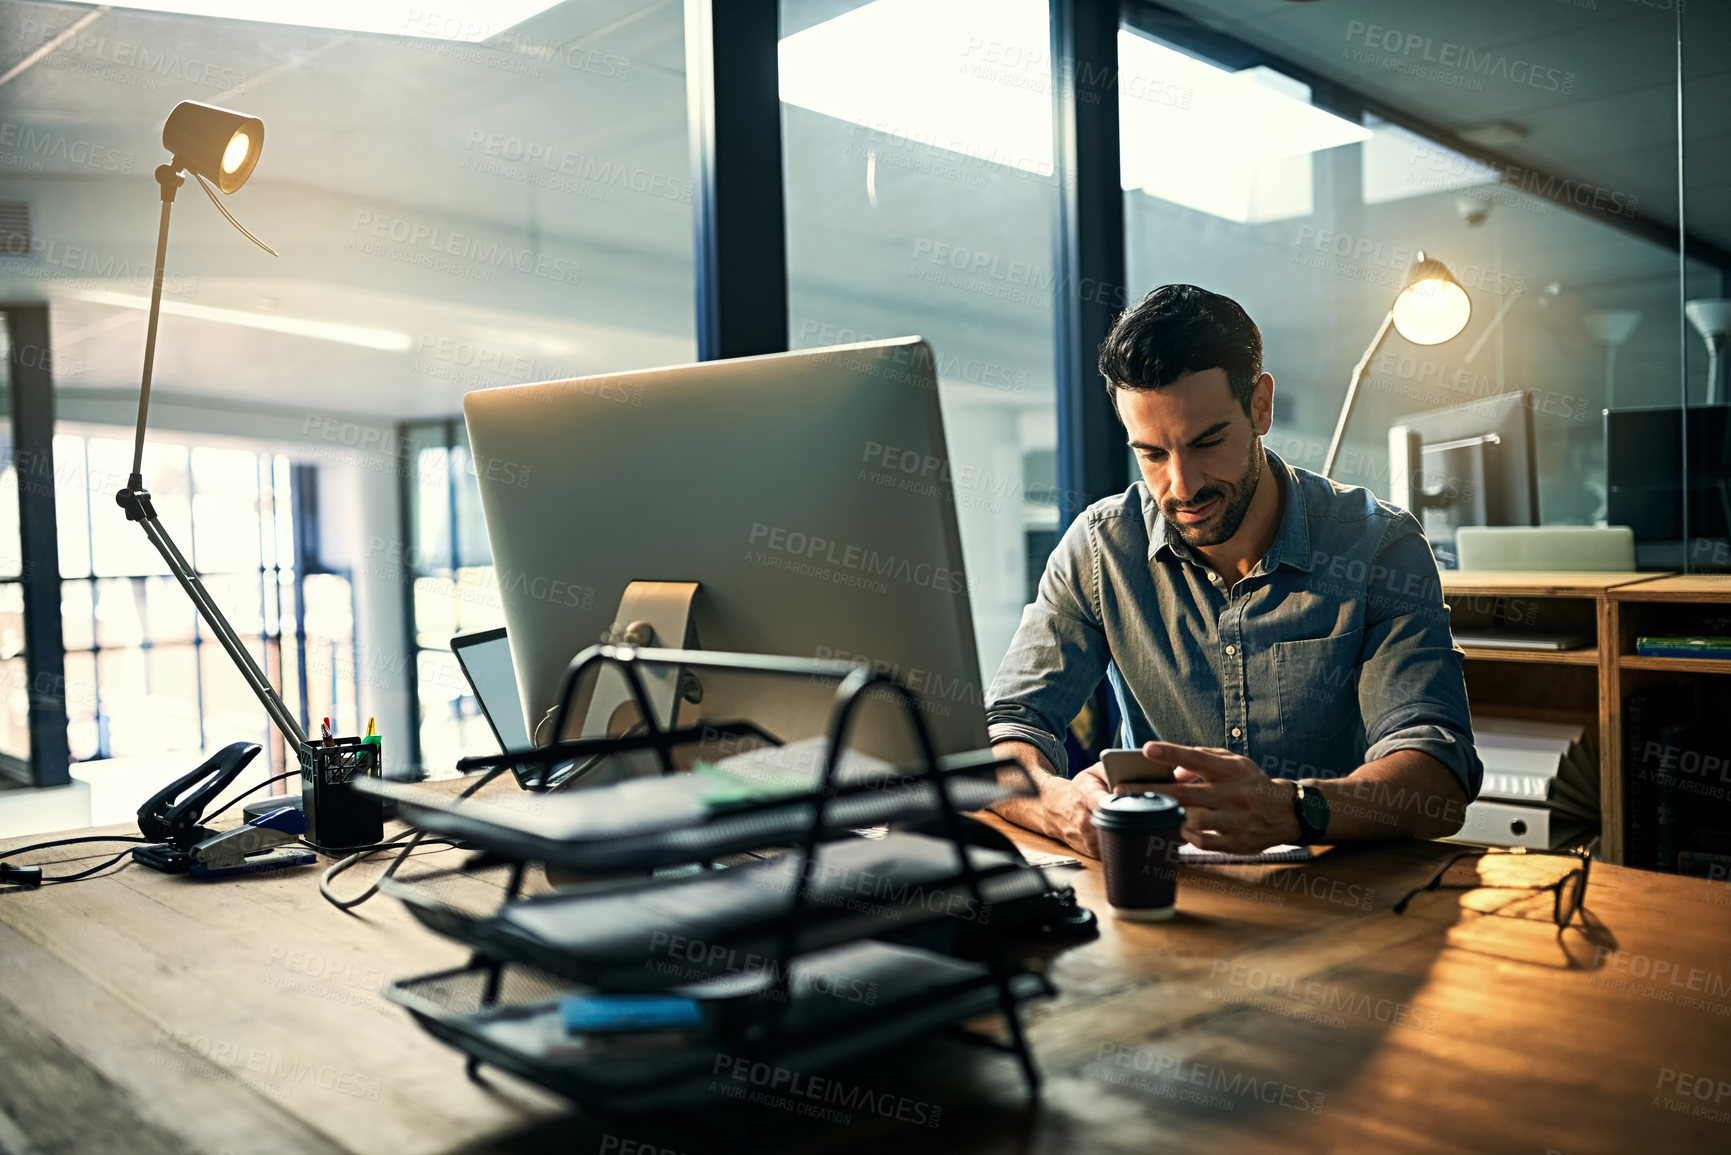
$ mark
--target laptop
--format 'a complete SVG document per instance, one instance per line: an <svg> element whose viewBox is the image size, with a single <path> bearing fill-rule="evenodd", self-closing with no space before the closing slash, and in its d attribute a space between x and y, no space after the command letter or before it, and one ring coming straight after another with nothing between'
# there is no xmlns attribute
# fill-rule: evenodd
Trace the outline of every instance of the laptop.
<svg viewBox="0 0 1731 1155"><path fill-rule="evenodd" d="M527 729L505 627L453 637L451 650L474 693L479 709L499 744L502 753L531 749L532 743Z"/></svg>

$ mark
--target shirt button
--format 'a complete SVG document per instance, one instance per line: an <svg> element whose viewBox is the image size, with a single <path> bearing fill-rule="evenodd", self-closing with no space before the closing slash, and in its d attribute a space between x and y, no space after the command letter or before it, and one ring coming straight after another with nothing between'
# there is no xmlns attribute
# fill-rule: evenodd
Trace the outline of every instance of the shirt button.
<svg viewBox="0 0 1731 1155"><path fill-rule="evenodd" d="M1237 738L1241 736L1241 732L1240 728L1235 727L1231 729L1230 734L1233 738Z"/></svg>
<svg viewBox="0 0 1731 1155"><path fill-rule="evenodd" d="M1236 647L1233 645L1227 645L1225 648L1225 653L1229 656L1234 655L1236 651Z"/></svg>

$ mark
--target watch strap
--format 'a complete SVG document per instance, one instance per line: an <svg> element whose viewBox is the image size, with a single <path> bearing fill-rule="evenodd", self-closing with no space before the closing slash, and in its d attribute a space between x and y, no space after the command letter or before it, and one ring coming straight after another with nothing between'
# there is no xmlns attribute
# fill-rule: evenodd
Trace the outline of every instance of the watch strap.
<svg viewBox="0 0 1731 1155"><path fill-rule="evenodd" d="M1293 801L1294 812L1299 829L1299 845L1312 845L1322 840L1326 833L1328 814L1326 797L1313 787L1307 786L1302 782L1295 782L1296 789ZM1320 826L1313 822L1311 815L1314 808L1323 820Z"/></svg>

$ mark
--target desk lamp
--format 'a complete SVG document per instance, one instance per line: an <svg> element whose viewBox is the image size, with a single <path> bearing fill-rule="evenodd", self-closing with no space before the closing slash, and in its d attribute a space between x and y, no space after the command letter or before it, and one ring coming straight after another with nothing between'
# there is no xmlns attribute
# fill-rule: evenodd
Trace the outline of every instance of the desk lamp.
<svg viewBox="0 0 1731 1155"><path fill-rule="evenodd" d="M1686 317L1706 343L1709 355L1708 379L1705 400L1707 404L1719 404L1725 400L1721 371L1722 355L1727 345L1727 335L1731 328L1731 299L1715 299L1705 298L1687 301L1685 308Z"/></svg>
<svg viewBox="0 0 1731 1155"><path fill-rule="evenodd" d="M163 131L163 143L172 155L172 163L159 166L154 173L161 190L161 208L133 460L127 485L115 495L128 520L138 522L285 739L297 759L308 738L157 517L141 472L171 206L189 171L227 220L272 256L278 255L236 221L217 197L211 182L226 195L239 189L250 177L262 153L263 125L258 118L188 100L179 104L170 114Z"/></svg>
<svg viewBox="0 0 1731 1155"><path fill-rule="evenodd" d="M1635 310L1611 310L1589 313L1583 319L1584 325L1597 343L1604 349L1605 393L1605 408L1615 408L1614 389L1615 365L1618 349L1627 342L1641 321L1644 314Z"/></svg>
<svg viewBox="0 0 1731 1155"><path fill-rule="evenodd" d="M1465 291L1443 263L1429 258L1421 250L1409 271L1407 282L1397 295L1366 350L1353 371L1321 473L1329 478L1337 461L1363 376L1392 327L1411 343L1425 346L1441 344L1457 336L1465 327L1471 315L1471 303Z"/></svg>

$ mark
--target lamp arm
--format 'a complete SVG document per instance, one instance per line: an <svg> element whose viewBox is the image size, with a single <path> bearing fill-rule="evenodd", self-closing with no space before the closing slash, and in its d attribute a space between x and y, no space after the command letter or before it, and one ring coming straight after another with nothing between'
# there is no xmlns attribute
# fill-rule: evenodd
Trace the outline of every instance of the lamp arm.
<svg viewBox="0 0 1731 1155"><path fill-rule="evenodd" d="M130 486L116 493L116 501L126 512L127 520L138 522L206 623L210 628L297 757L308 741L304 732L222 612L208 590L157 518L148 492L140 486Z"/></svg>
<svg viewBox="0 0 1731 1155"><path fill-rule="evenodd" d="M161 210L132 471L127 486L116 494L116 502L125 510L128 521L137 521L168 566L293 751L297 759L308 738L193 570L158 519L148 492L143 486L141 471L171 208L176 191L185 180L173 165L161 165L154 174L161 188Z"/></svg>
<svg viewBox="0 0 1731 1155"><path fill-rule="evenodd" d="M142 490L142 458L156 344L170 215L176 192L185 180L172 165L161 165L154 172L161 189L161 208L150 305L135 441L135 451L128 485L130 489Z"/></svg>
<svg viewBox="0 0 1731 1155"><path fill-rule="evenodd" d="M1364 375L1392 326L1394 312L1391 307L1379 326L1374 337L1353 370L1321 472L1322 477L1330 478L1338 458L1360 385Z"/></svg>
<svg viewBox="0 0 1731 1155"><path fill-rule="evenodd" d="M1471 364L1490 337L1495 333L1509 310L1519 299L1521 294L1518 290L1508 296L1485 329L1463 359L1463 364Z"/></svg>

